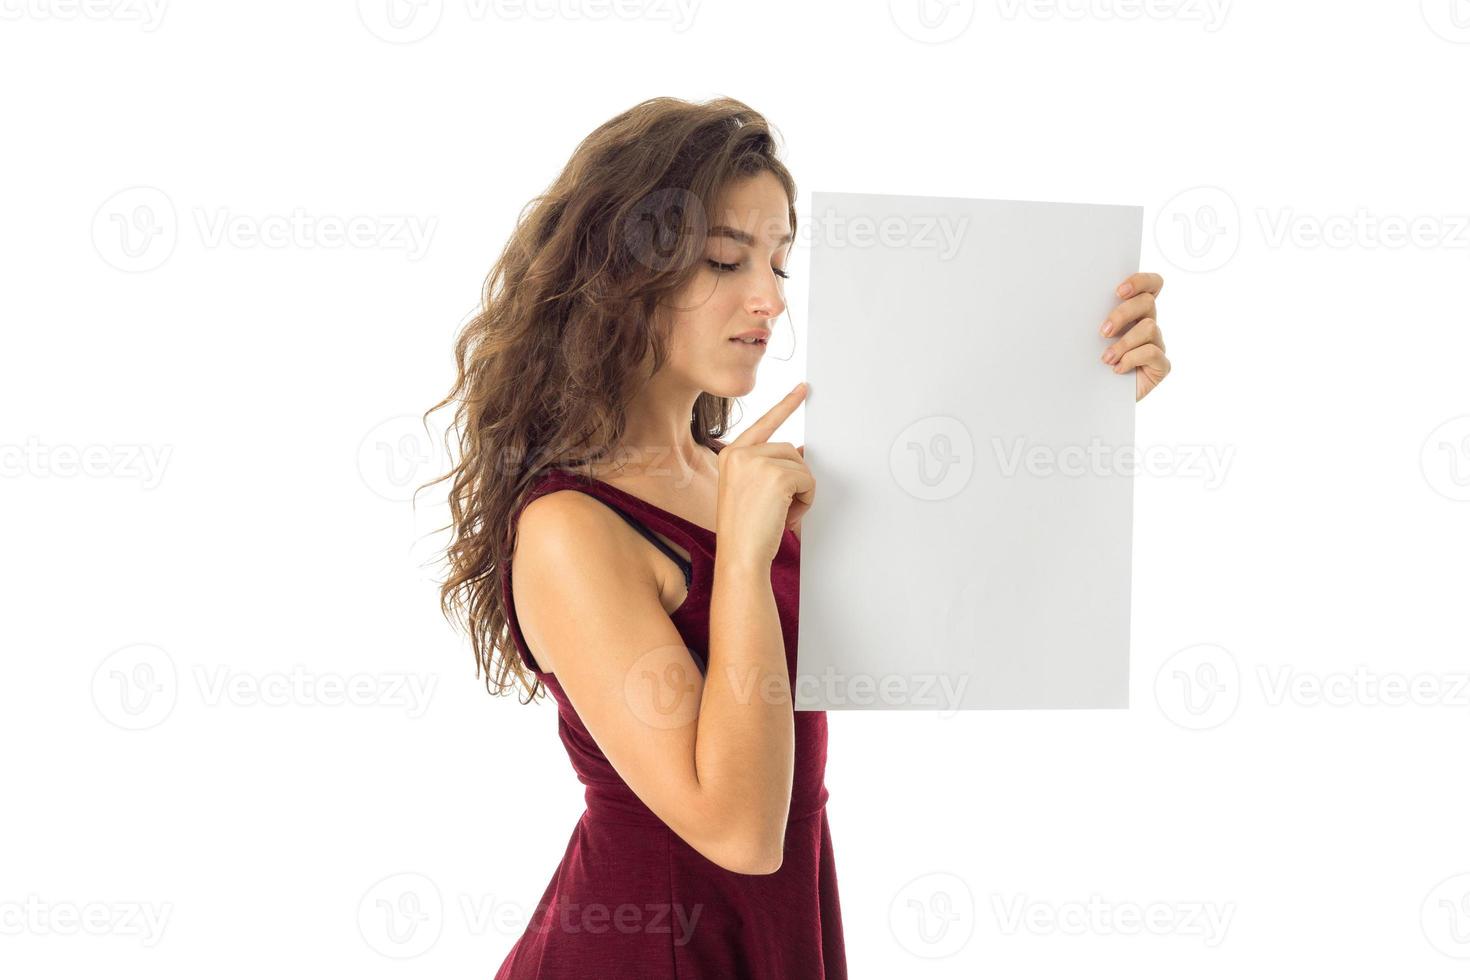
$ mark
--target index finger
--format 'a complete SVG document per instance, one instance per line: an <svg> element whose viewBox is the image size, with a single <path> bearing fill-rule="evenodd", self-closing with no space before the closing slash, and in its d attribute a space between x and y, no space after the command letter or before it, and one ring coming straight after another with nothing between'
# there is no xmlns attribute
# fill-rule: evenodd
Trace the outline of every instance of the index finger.
<svg viewBox="0 0 1470 980"><path fill-rule="evenodd" d="M804 398L807 390L807 382L802 382L729 444L741 446L757 444L766 442L786 419L792 414Z"/></svg>
<svg viewBox="0 0 1470 980"><path fill-rule="evenodd" d="M1124 299L1143 293L1151 293L1156 296L1161 292L1164 282L1163 278L1160 274L1138 272L1128 277L1115 290L1117 297Z"/></svg>

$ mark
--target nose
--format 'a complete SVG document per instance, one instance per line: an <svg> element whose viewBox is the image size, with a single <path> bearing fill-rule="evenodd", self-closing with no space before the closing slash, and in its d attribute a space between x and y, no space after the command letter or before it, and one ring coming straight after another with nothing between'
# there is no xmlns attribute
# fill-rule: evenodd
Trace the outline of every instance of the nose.
<svg viewBox="0 0 1470 980"><path fill-rule="evenodd" d="M748 309L752 315L768 319L773 319L781 314L785 308L785 301L772 273L772 281L767 287L753 294L748 303Z"/></svg>

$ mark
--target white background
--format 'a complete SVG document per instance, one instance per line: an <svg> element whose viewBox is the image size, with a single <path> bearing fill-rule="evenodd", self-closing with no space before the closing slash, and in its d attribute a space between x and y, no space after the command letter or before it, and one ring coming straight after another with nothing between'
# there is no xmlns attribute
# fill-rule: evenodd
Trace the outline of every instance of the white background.
<svg viewBox="0 0 1470 980"><path fill-rule="evenodd" d="M1465 550L1470 538L1465 94L1470 70L1470 11L1463 2L1213 3L960 1L921 21L914 4L642 3L616 7L430 0L394 29L381 2L214 4L3 0L3 385L4 680L0 693L6 776L0 807L0 972L12 977L491 976L541 894L582 808L550 705L489 699L473 675L467 644L438 618L433 564L439 498L406 499L442 462L415 424L451 381L450 343L521 206L549 182L586 131L645 97L735 95L778 125L806 204L812 189L1145 205L1144 267L1167 276L1160 315L1175 373L1138 407L1138 441L1163 455L1137 482L1132 710L1076 713L832 713L828 780L849 962L853 977L1224 977L1343 973L1462 977L1470 951L1468 838ZM743 415L749 421L803 376L804 255L797 250L786 319ZM364 240L337 246L321 232L357 217ZM407 220L432 231L417 245L395 229ZM350 704L328 704L332 684L354 684Z"/></svg>

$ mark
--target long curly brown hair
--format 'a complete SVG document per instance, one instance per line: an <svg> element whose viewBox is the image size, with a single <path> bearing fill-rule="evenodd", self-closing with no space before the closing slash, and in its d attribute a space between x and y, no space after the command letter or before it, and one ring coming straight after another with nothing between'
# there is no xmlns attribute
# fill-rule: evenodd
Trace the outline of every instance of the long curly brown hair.
<svg viewBox="0 0 1470 980"><path fill-rule="evenodd" d="M583 467L615 453L626 426L625 408L642 383L666 362L669 319L658 310L696 275L705 245L705 219L727 181L769 171L786 189L792 233L796 233L795 180L778 158L777 133L759 113L735 99L719 98L700 103L662 97L644 101L599 126L580 143L556 181L522 210L512 236L486 278L480 311L464 326L454 347L458 375L448 395L424 414L455 404L446 440L454 466L424 487L449 479L450 541L443 554L447 571L440 588L441 612L466 631L489 693L505 694L518 683L532 701L545 690L511 643L499 578L514 549L513 519L525 495L548 469ZM712 449L730 425L731 398L700 393L689 424L695 441Z"/></svg>

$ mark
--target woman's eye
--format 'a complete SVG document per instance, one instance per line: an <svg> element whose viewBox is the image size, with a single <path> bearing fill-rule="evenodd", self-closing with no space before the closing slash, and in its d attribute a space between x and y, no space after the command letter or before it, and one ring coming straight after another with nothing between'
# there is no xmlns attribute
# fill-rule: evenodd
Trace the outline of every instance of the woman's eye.
<svg viewBox="0 0 1470 980"><path fill-rule="evenodd" d="M724 263L711 259L707 259L708 264L712 267L723 272L732 272L739 270L739 263ZM772 267L772 271L783 279L788 279L789 275L785 270Z"/></svg>

